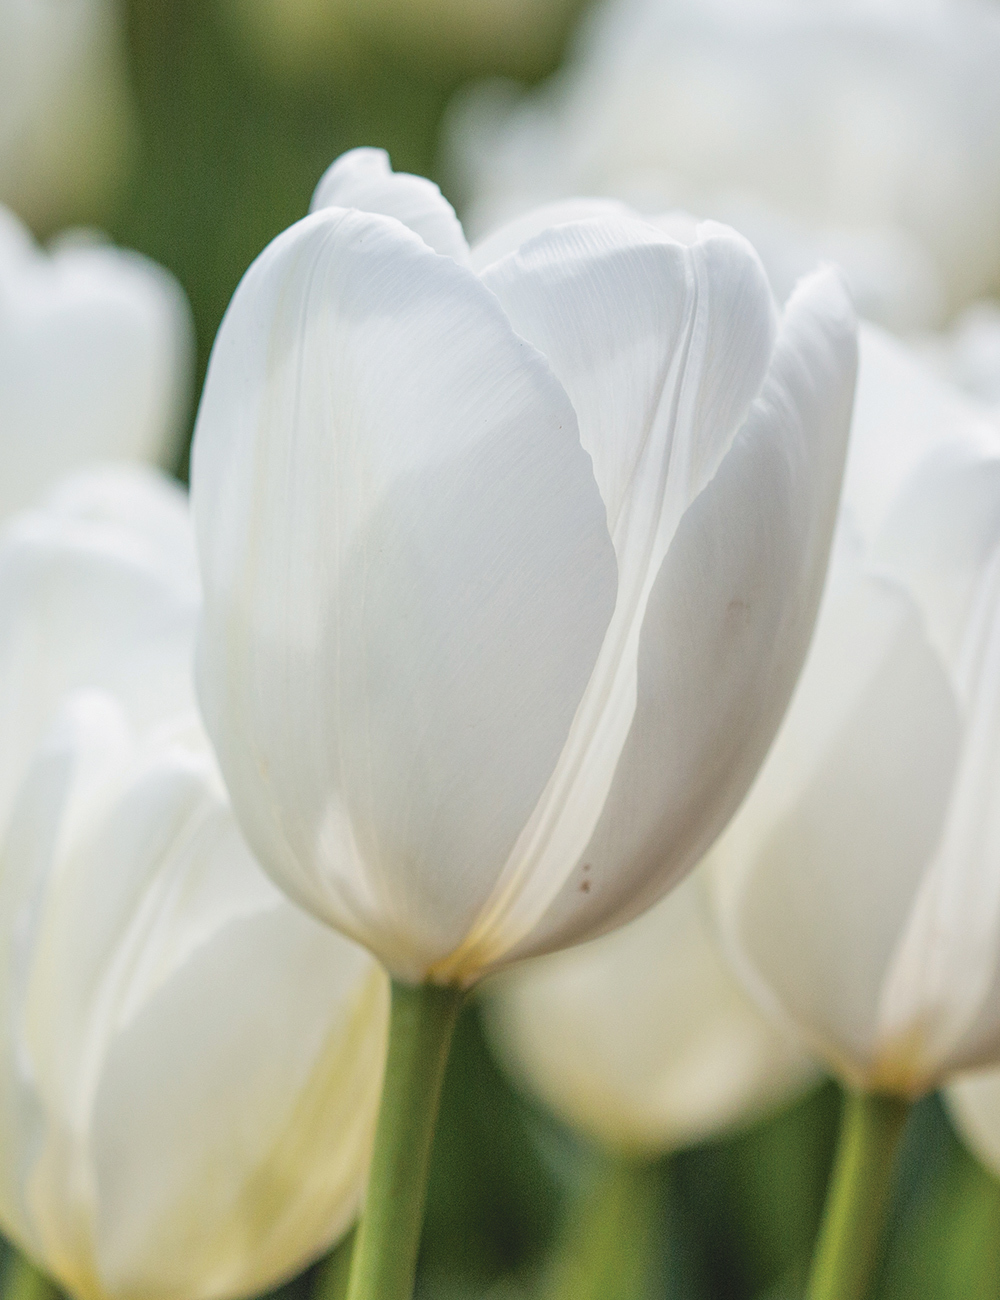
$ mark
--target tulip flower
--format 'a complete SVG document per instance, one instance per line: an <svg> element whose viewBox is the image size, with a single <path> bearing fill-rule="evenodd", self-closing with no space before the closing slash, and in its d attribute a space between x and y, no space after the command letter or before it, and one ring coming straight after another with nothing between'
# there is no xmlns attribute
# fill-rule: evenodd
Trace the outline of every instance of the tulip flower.
<svg viewBox="0 0 1000 1300"><path fill-rule="evenodd" d="M23 218L48 229L67 219L89 218L106 203L109 192L117 180L131 141L132 121L117 12L112 0L61 0L57 6L46 0L0 0L0 202L13 206Z"/></svg>
<svg viewBox="0 0 1000 1300"><path fill-rule="evenodd" d="M0 996L0 1221L4 1232L77 1300L111 1300L145 1294L181 1300L254 1294L298 1271L347 1229L355 1212L375 1122L388 1004L386 980L367 954L294 908L260 871L238 831L194 704L191 665L199 597L186 504L181 492L145 469L122 468L85 474L64 484L41 508L19 515L0 536L0 958L5 975Z"/></svg>
<svg viewBox="0 0 1000 1300"><path fill-rule="evenodd" d="M4 470L0 482L0 518L29 503L64 474L100 459L130 459L170 465L178 456L193 357L193 340L189 309L179 286L167 272L141 256L87 239L65 238L48 253L36 248L27 230L9 213L0 208L0 427L3 431Z"/></svg>
<svg viewBox="0 0 1000 1300"><path fill-rule="evenodd" d="M960 1070L1000 1063L997 973L1000 968L1000 886L994 842L998 802L996 630L1000 623L1000 431L975 406L924 371L906 352L874 332L865 335L842 518L814 642L788 715L745 804L710 855L718 908L730 951L748 987L764 1005L787 1016L811 1047L860 1095L855 1141L893 1146L870 1112L881 1105L889 1129L902 1123L907 1101L935 1088ZM856 1207L867 1232L879 1213L861 1197ZM854 1295L856 1291L818 1286L812 1296Z"/></svg>
<svg viewBox="0 0 1000 1300"><path fill-rule="evenodd" d="M521 965L498 981L487 1002L487 1023L494 1044L513 1077L547 1104L560 1118L607 1150L640 1159L692 1145L746 1123L797 1095L817 1075L814 1065L788 1027L765 1018L734 977L720 949L707 910L701 873L697 871L643 916L602 939Z"/></svg>
<svg viewBox="0 0 1000 1300"><path fill-rule="evenodd" d="M730 230L707 225L686 245L630 215L585 205L548 213L470 253L452 210L429 182L390 173L385 155L359 150L341 158L319 186L316 211L275 239L244 276L218 334L196 427L191 481L205 601L199 647L200 700L239 821L266 871L307 910L370 947L396 978L395 1002L414 1056L390 1065L383 1116L404 1127L433 1117L439 1071L422 1054L436 1033L442 1061L458 992L494 968L600 934L639 914L694 865L738 803L773 735L803 658L824 573L854 389L854 320L836 273L823 270L804 282L779 316L754 250ZM393 1278L364 1275L382 1300L406 1292L422 1192L407 1236L393 1232ZM372 1183L382 1209L412 1202L379 1184L380 1134ZM388 1162L419 1182L422 1156ZM355 1266L366 1271L368 1213Z"/></svg>
<svg viewBox="0 0 1000 1300"><path fill-rule="evenodd" d="M608 0L587 16L566 68L550 83L520 99L490 83L456 107L451 125L453 161L478 231L519 209L582 191L616 196L651 212L681 206L731 222L756 243L760 214L789 222L799 242L818 244L825 255L842 264L861 308L894 329L930 329L963 305L1000 287L1000 78L1000 11L993 0L891 0L847 5L821 0ZM785 241L777 260L796 255Z"/></svg>
<svg viewBox="0 0 1000 1300"><path fill-rule="evenodd" d="M1000 302L980 302L966 309L947 331L920 340L925 357L948 380L989 407L994 417L1000 417Z"/></svg>

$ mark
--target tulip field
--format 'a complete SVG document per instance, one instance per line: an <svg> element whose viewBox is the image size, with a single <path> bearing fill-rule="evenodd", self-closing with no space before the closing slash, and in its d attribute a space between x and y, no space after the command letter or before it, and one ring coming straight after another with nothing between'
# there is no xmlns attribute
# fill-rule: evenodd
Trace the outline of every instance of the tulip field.
<svg viewBox="0 0 1000 1300"><path fill-rule="evenodd" d="M0 1300L995 1300L1000 1287L1000 0L62 0L0 0L0 1044Z"/></svg>

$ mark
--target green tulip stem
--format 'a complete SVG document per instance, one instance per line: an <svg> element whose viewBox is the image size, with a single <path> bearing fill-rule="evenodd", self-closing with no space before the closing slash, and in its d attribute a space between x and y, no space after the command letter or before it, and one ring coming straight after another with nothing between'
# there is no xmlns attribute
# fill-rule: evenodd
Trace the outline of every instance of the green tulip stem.
<svg viewBox="0 0 1000 1300"><path fill-rule="evenodd" d="M894 1161L911 1103L898 1097L875 1094L851 1093L846 1096L835 1160L809 1281L808 1300L865 1300L879 1258L892 1186Z"/></svg>
<svg viewBox="0 0 1000 1300"><path fill-rule="evenodd" d="M544 1300L646 1300L654 1288L654 1279L662 1265L664 1203L660 1165L633 1157L605 1153L595 1174L571 1208L539 1291Z"/></svg>
<svg viewBox="0 0 1000 1300"><path fill-rule="evenodd" d="M317 1266L310 1294L310 1300L345 1300L348 1286L354 1238L353 1231L343 1238Z"/></svg>
<svg viewBox="0 0 1000 1300"><path fill-rule="evenodd" d="M8 1260L4 1270L2 1294L3 1300L57 1300L59 1292L55 1284L44 1274L21 1252L9 1244Z"/></svg>
<svg viewBox="0 0 1000 1300"><path fill-rule="evenodd" d="M354 1247L347 1300L410 1300L421 1232L432 1144L444 1075L455 1024L464 994L459 988L429 985L410 986L393 980L387 1062L366 1197Z"/></svg>

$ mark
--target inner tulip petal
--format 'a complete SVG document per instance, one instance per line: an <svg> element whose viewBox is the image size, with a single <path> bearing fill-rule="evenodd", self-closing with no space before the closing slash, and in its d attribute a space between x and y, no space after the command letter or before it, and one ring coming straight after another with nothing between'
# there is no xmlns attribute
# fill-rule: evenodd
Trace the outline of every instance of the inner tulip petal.
<svg viewBox="0 0 1000 1300"><path fill-rule="evenodd" d="M639 642L650 592L684 512L714 473L765 380L774 340L776 311L757 256L738 236L708 230L701 242L686 248L641 222L597 219L552 228L484 272L484 282L496 293L517 330L541 348L571 396L580 421L581 441L592 456L618 561L619 583L616 610L556 769L508 859L494 892L463 947L438 973L456 976L494 961L528 934L560 891L587 844L605 802L635 712Z"/></svg>

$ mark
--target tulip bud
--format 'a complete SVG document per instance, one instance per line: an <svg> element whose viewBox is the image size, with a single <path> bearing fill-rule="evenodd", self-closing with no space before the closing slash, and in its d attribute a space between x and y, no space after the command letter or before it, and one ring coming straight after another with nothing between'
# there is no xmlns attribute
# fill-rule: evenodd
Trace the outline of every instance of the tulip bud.
<svg viewBox="0 0 1000 1300"><path fill-rule="evenodd" d="M470 985L489 969L599 935L644 911L693 866L738 804L772 738L804 657L826 565L854 387L854 318L836 273L823 270L802 283L780 316L755 252L733 231L707 224L685 245L633 216L586 204L538 215L541 229L526 237L519 226L470 254L452 210L429 182L391 174L384 155L355 150L323 179L316 212L277 237L243 277L215 344L195 436L191 479L205 600L199 651L199 694L237 815L260 860L278 884L314 914L368 945L402 981Z"/></svg>
<svg viewBox="0 0 1000 1300"><path fill-rule="evenodd" d="M260 872L236 828L210 748L194 709L190 665L199 599L184 495L150 472L136 468L93 472L64 484L41 509L17 516L0 538L0 715L4 737L0 775L0 988L0 1220L4 1231L78 1300L150 1295L196 1300L258 1293L299 1270L345 1231L356 1211L375 1121L386 1029L387 982L367 954L298 911Z"/></svg>
<svg viewBox="0 0 1000 1300"><path fill-rule="evenodd" d="M816 1069L792 1034L764 1018L731 973L718 945L706 907L701 876L697 871L643 916L604 938L524 964L500 978L486 1005L491 1037L512 1074L570 1125L615 1150L650 1155L690 1145L749 1121L796 1095L816 1077Z"/></svg>
<svg viewBox="0 0 1000 1300"><path fill-rule="evenodd" d="M189 309L179 286L166 271L139 255L79 237L66 237L48 253L38 250L26 229L9 213L0 208L0 427L4 432L4 459L0 485L0 519L29 503L64 474L100 459L131 459L171 465L177 457L193 362L193 340Z"/></svg>
<svg viewBox="0 0 1000 1300"><path fill-rule="evenodd" d="M997 850L1000 678L1000 433L973 405L926 373L902 348L872 330L863 336L859 385L841 521L814 643L786 720L747 801L710 856L720 915L733 957L747 984L764 1003L784 1012L841 1076L862 1090L917 1097L960 1069L1000 1063L1000 860Z"/></svg>

